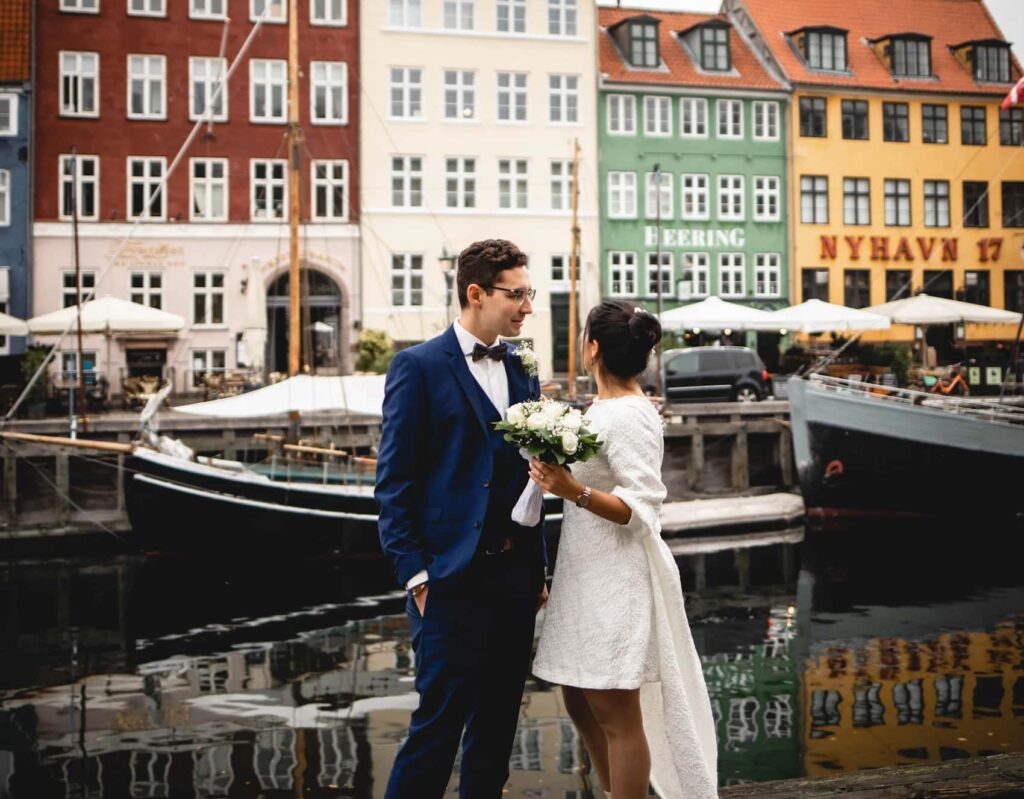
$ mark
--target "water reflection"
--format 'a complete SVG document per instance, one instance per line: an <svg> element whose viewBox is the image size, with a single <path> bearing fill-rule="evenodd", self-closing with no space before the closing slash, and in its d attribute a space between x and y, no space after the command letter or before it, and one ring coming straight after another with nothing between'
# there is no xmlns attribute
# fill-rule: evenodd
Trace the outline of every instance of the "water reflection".
<svg viewBox="0 0 1024 799"><path fill-rule="evenodd" d="M382 563L336 564L294 572L234 570L181 560L123 558L97 563L66 561L8 563L0 571L0 799L45 799L49 797L380 797L416 698L412 688L414 668L400 594L393 591ZM1024 576L982 538L957 553L930 555L916 531L886 530L845 536L790 534L682 542L678 547L690 615L719 726L721 782L728 784L1024 749ZM510 796L586 799L582 750L556 691L535 681L528 686L511 762Z"/></svg>

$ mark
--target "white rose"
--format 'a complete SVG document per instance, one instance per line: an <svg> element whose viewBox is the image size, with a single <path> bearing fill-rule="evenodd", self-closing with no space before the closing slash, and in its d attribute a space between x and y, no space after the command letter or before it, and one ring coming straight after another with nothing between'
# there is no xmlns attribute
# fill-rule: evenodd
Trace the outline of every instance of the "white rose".
<svg viewBox="0 0 1024 799"><path fill-rule="evenodd" d="M561 435L561 440L563 452L568 455L574 454L577 450L580 443L578 437L574 432L566 431Z"/></svg>
<svg viewBox="0 0 1024 799"><path fill-rule="evenodd" d="M548 402L543 411L547 416L549 420L553 422L561 419L565 411L565 407L561 403L555 402Z"/></svg>
<svg viewBox="0 0 1024 799"><path fill-rule="evenodd" d="M532 431L536 431L546 428L549 422L548 417L542 412L535 412L528 417L527 422L527 428Z"/></svg>
<svg viewBox="0 0 1024 799"><path fill-rule="evenodd" d="M578 432L582 425L582 414L577 410L572 410L561 419L561 424L563 428L574 432Z"/></svg>
<svg viewBox="0 0 1024 799"><path fill-rule="evenodd" d="M518 427L523 427L526 421L521 404L516 404L509 407L507 412L506 421Z"/></svg>

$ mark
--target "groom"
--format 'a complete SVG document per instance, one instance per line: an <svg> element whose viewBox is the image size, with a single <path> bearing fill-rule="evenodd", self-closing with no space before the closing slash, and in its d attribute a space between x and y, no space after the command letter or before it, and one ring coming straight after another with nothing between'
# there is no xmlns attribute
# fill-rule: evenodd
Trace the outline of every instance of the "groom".
<svg viewBox="0 0 1024 799"><path fill-rule="evenodd" d="M459 788L462 799L496 799L502 794L532 650L536 609L546 601L543 522L529 529L513 522L509 514L528 481L528 463L493 427L511 404L540 397L538 380L528 375L516 353L498 338L519 336L534 297L524 255L511 241L487 240L473 243L458 256L457 287L461 310L459 319L441 335L397 354L390 367L386 383L376 485L381 544L392 560L400 584L409 592L407 610L417 669L415 686L421 698L390 776L385 799L440 799L446 790L460 740L463 744Z"/></svg>

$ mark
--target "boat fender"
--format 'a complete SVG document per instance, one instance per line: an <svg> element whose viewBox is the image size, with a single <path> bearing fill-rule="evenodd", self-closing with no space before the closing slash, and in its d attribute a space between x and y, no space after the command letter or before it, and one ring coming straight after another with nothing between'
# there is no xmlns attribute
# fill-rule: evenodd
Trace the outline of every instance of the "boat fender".
<svg viewBox="0 0 1024 799"><path fill-rule="evenodd" d="M843 463L839 460L832 460L827 465L825 469L825 477L828 478L839 477L843 475L844 471Z"/></svg>

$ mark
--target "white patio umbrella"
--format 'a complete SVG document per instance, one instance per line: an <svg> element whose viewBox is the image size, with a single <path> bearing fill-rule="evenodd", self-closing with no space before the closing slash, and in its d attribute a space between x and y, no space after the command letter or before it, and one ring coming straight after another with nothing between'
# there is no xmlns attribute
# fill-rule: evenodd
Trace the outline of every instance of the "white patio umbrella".
<svg viewBox="0 0 1024 799"><path fill-rule="evenodd" d="M671 330L686 330L690 329L750 331L777 331L780 327L772 313L747 306L725 301L715 295L701 301L665 311L659 317L663 328Z"/></svg>
<svg viewBox="0 0 1024 799"><path fill-rule="evenodd" d="M869 307L863 310L888 317L895 323L923 326L964 323L992 324L1021 322L1021 314L987 306L937 297L922 293L912 297Z"/></svg>
<svg viewBox="0 0 1024 799"><path fill-rule="evenodd" d="M817 333L856 330L871 330L888 329L891 325L890 319L882 315L814 299L811 299L797 305L775 311L771 314L780 329L786 329L792 332Z"/></svg>
<svg viewBox="0 0 1024 799"><path fill-rule="evenodd" d="M176 314L114 297L105 296L82 304L82 330L86 333L103 333L107 334L137 332L153 333L164 332L177 332L185 326L184 318ZM79 308L75 305L28 319L28 330L35 334L59 334L75 328L75 317Z"/></svg>
<svg viewBox="0 0 1024 799"><path fill-rule="evenodd" d="M28 326L25 321L4 313L0 313L0 335L7 336L24 336L28 334L29 330Z"/></svg>

